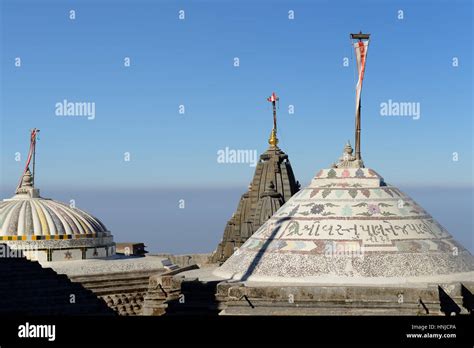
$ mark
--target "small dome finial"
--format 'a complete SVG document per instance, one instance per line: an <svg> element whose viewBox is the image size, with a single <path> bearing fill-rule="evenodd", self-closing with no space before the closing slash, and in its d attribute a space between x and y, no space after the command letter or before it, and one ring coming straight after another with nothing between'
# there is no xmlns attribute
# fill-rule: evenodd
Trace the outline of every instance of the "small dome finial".
<svg viewBox="0 0 474 348"><path fill-rule="evenodd" d="M348 140L344 148L344 153L347 154L352 155L353 151L353 149L351 145L349 140Z"/></svg>
<svg viewBox="0 0 474 348"><path fill-rule="evenodd" d="M364 168L364 165L362 160L358 160L354 155L353 153L354 151L350 143L350 141L346 141L348 142L345 144L343 152L342 157L340 157L338 162L333 164L332 167L335 168Z"/></svg>
<svg viewBox="0 0 474 348"><path fill-rule="evenodd" d="M29 166L23 175L20 186L20 188L23 187L33 187L33 177L29 168Z"/></svg>

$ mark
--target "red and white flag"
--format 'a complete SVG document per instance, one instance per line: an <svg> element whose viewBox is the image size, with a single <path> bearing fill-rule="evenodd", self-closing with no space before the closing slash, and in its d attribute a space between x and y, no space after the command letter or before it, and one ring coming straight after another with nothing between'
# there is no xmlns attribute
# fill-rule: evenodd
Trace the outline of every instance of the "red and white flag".
<svg viewBox="0 0 474 348"><path fill-rule="evenodd" d="M274 92L273 92L271 96L268 98L266 99L270 102L274 102L278 101L279 98L278 98Z"/></svg>
<svg viewBox="0 0 474 348"><path fill-rule="evenodd" d="M39 130L35 128L31 130L30 145L30 147L27 159L25 168L24 172L25 174L27 170L31 161L33 153L35 149L36 142L36 138L39 131Z"/></svg>
<svg viewBox="0 0 474 348"><path fill-rule="evenodd" d="M355 53L357 62L358 74L358 80L356 88L356 110L359 108L361 92L364 75L365 71L365 67L367 54L369 41L359 41L354 43Z"/></svg>

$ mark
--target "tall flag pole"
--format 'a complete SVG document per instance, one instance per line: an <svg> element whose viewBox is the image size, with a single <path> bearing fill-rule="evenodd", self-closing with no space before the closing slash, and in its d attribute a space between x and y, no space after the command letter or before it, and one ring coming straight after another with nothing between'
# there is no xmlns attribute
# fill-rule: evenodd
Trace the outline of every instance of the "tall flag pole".
<svg viewBox="0 0 474 348"><path fill-rule="evenodd" d="M273 127L271 135L269 140L269 144L275 147L278 143L278 140L276 135L277 131L277 127L276 108L276 102L279 101L279 97L273 92L271 96L267 98L267 102L268 101L272 103L273 111Z"/></svg>
<svg viewBox="0 0 474 348"><path fill-rule="evenodd" d="M357 34L350 34L355 51L356 59L357 63L358 77L358 81L356 87L356 107L355 130L355 150L356 160L361 160L361 152L360 148L361 138L361 94L362 86L365 70L366 61L369 42L370 38L370 34L364 34L361 32Z"/></svg>

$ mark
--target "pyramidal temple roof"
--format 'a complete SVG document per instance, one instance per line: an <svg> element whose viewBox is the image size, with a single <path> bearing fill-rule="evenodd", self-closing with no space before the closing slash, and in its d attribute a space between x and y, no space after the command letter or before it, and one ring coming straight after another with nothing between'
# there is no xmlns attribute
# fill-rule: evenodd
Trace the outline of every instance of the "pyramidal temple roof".
<svg viewBox="0 0 474 348"><path fill-rule="evenodd" d="M309 185L293 196L236 251L214 274L223 277L241 280L331 283L338 282L374 282L378 279L383 281L419 278L444 275L463 274L474 271L474 258L463 246L456 242L442 226L412 199L397 188L386 183L376 171L357 165L358 160L351 160L352 149L347 149L340 161L331 168L323 169L318 172Z"/></svg>
<svg viewBox="0 0 474 348"><path fill-rule="evenodd" d="M272 103L273 111L273 127L268 142L270 146L261 156L255 170L254 176L248 190L241 197L236 211L226 225L222 240L215 251L210 258L212 263L221 263L228 259L234 252L239 247L266 221L287 201L299 190L300 185L296 180L287 154L282 151L278 146L276 115L276 103L279 99L274 92L267 100Z"/></svg>
<svg viewBox="0 0 474 348"><path fill-rule="evenodd" d="M234 253L235 249L239 247L269 218L287 201L299 190L299 184L295 179L291 165L287 155L280 148L275 145L270 145L270 147L261 155L256 167L254 175L248 191L244 193L241 197L236 211L228 222L225 228L222 240L211 258L213 262L223 262Z"/></svg>

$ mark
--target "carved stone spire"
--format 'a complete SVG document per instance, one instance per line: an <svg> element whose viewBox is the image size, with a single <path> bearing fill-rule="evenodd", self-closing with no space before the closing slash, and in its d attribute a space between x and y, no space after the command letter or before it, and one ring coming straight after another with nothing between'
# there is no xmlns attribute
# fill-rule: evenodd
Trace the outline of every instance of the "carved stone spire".
<svg viewBox="0 0 474 348"><path fill-rule="evenodd" d="M248 190L241 198L234 216L227 224L221 242L211 257L211 262L216 263L222 263L233 254L236 248L240 247L268 218L268 217L295 194L300 188L299 184L295 179L291 165L287 155L281 149L276 146L270 145L270 147L262 154L255 170L254 176Z"/></svg>

